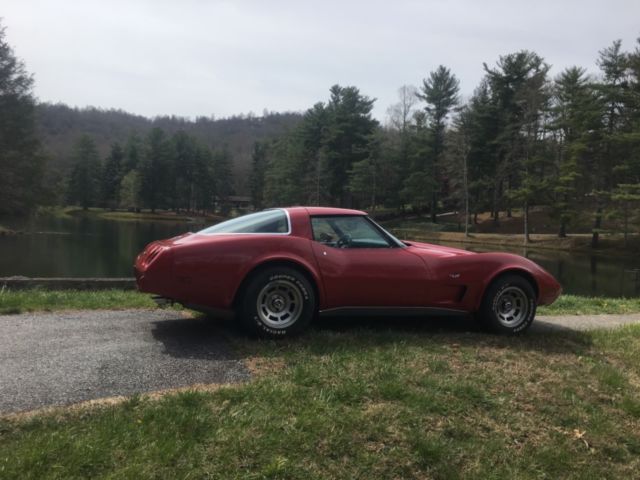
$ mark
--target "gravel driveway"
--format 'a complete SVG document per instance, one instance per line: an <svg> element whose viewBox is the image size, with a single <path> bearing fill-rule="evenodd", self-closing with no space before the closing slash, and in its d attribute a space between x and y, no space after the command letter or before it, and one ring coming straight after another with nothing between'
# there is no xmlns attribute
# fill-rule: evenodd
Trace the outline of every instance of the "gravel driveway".
<svg viewBox="0 0 640 480"><path fill-rule="evenodd" d="M235 357L224 339L221 327L215 322L204 319L185 318L179 311L161 311L129 310L125 311L79 311L55 313L41 313L0 316L0 412L4 413L30 410L45 406L70 404L97 398L132 394L185 386L199 383L223 383L243 381L249 377L242 361Z"/></svg>
<svg viewBox="0 0 640 480"><path fill-rule="evenodd" d="M200 318L190 318L177 311L149 310L102 311L92 310L54 313L40 313L0 316L0 413L26 411L46 406L70 404L93 399L161 390L198 384L226 383L244 381L249 375L242 361L233 354L226 341L223 327L217 322ZM567 329L576 330L614 327L630 323L640 323L640 315L560 316L537 317L530 331L541 333ZM468 320L432 322L431 328L466 329L473 326ZM381 324L384 329L389 327L389 322ZM341 328L349 328L341 322Z"/></svg>

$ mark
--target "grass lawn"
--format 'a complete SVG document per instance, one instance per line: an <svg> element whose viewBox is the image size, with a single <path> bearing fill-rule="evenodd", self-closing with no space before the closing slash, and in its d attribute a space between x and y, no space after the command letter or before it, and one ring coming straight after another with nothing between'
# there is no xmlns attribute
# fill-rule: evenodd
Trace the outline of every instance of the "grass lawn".
<svg viewBox="0 0 640 480"><path fill-rule="evenodd" d="M29 290L0 290L0 314L10 314L34 311L47 311L77 309L118 309L141 308L154 308L155 304L149 295L131 291L114 290L84 291L65 290L61 291L51 291L39 289ZM553 305L539 308L538 313L542 315L615 314L640 313L640 298L613 298L585 297L570 295L562 295Z"/></svg>
<svg viewBox="0 0 640 480"><path fill-rule="evenodd" d="M617 314L640 313L640 298L617 298L595 297L588 297L572 295L561 295L552 305L538 308L537 315L575 315L598 314Z"/></svg>
<svg viewBox="0 0 640 480"><path fill-rule="evenodd" d="M145 295L133 290L126 291L118 290L79 291L71 290L52 291L41 289L27 289L25 290L0 290L0 314L14 314L32 311L46 311L76 309L116 309L139 308L154 308L155 304L151 299L151 295Z"/></svg>
<svg viewBox="0 0 640 480"><path fill-rule="evenodd" d="M28 417L0 418L0 478L248 478L342 478L346 479L411 478L550 478L637 478L640 470L640 326L608 332L535 334L512 338L430 327L416 321L388 321L370 324L327 322L300 338L278 342L249 340L228 331L238 353L256 373L252 382L208 392L189 392L167 395L156 401L140 397L115 405L65 410Z"/></svg>

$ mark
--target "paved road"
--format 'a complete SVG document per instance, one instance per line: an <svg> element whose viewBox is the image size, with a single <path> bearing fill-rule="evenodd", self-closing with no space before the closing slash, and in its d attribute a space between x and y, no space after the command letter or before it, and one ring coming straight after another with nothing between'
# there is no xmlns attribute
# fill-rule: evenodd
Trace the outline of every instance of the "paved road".
<svg viewBox="0 0 640 480"><path fill-rule="evenodd" d="M541 316L537 317L531 327L533 331L547 329L565 329L582 331L587 330L613 328L629 324L640 323L640 314L628 314L624 315L585 315Z"/></svg>
<svg viewBox="0 0 640 480"><path fill-rule="evenodd" d="M216 322L199 319L184 318L181 313L173 311L80 311L60 313L43 313L0 316L0 412L5 413L36 409L44 406L69 404L97 398L132 394L191 385L198 383L224 383L241 381L248 378L248 373L241 360L235 358Z"/></svg>

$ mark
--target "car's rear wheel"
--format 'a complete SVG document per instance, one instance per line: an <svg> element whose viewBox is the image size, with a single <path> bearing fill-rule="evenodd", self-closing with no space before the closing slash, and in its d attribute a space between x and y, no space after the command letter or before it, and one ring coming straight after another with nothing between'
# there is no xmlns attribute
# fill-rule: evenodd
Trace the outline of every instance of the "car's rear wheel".
<svg viewBox="0 0 640 480"><path fill-rule="evenodd" d="M519 333L529 328L535 317L536 309L536 296L535 291L529 280L520 275L508 274L497 278L487 289L479 312L480 318L485 327L491 331L498 333L512 334Z"/></svg>
<svg viewBox="0 0 640 480"><path fill-rule="evenodd" d="M239 309L239 317L243 327L250 333L258 336L276 338L294 335L304 330L308 325L314 316L316 307L316 300L313 287L305 275L292 268L282 267L273 267L257 272L249 281L244 291Z"/></svg>

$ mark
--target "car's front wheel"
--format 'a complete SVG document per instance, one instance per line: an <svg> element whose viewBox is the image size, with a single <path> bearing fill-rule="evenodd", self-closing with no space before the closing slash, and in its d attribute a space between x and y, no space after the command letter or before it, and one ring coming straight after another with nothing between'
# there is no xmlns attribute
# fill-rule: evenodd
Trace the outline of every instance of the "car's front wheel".
<svg viewBox="0 0 640 480"><path fill-rule="evenodd" d="M527 279L519 275L507 274L496 279L487 289L479 312L480 319L487 329L497 333L515 334L526 330L534 320L536 311L536 296L534 288Z"/></svg>
<svg viewBox="0 0 640 480"><path fill-rule="evenodd" d="M249 281L244 291L239 309L239 318L244 328L250 333L258 336L276 338L293 335L301 332L306 328L314 316L316 307L316 301L314 289L308 279L301 273L294 269L285 267L272 267L258 272Z"/></svg>

